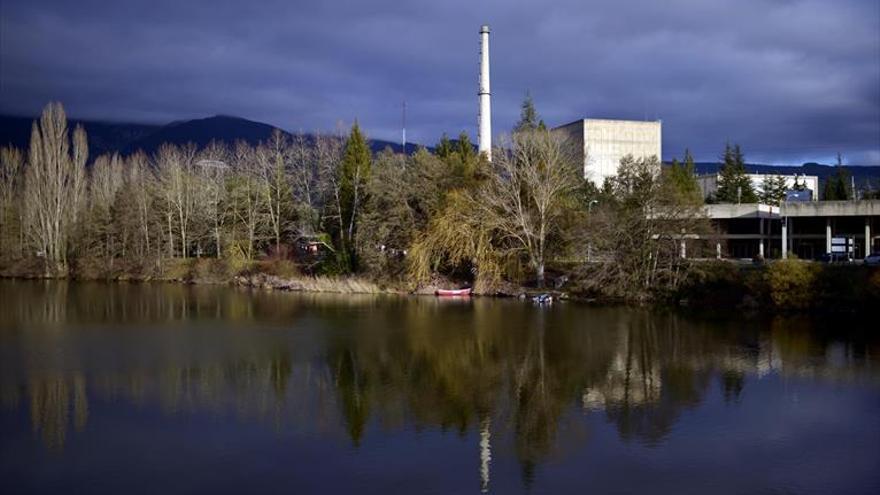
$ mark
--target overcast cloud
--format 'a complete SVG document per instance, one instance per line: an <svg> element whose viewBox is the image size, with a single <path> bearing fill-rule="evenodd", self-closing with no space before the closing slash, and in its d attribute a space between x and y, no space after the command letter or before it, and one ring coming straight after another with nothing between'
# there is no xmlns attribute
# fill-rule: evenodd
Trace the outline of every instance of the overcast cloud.
<svg viewBox="0 0 880 495"><path fill-rule="evenodd" d="M400 135L402 99L408 102L408 140L433 145L443 131L453 135L464 129L474 138L476 127L479 25L491 24L493 122L496 135L513 127L525 92L529 89L544 120L554 126L585 117L663 119L664 159L679 155L689 146L700 160L716 160L726 141L741 143L749 162L798 164L810 160L830 162L839 150L847 163L880 165L880 3L875 0L783 0L545 1L457 0L191 1L3 0L0 38L0 112L34 116L48 100L62 100L71 117L157 123L224 113L262 121L293 131L329 130L357 118L372 137L397 141Z"/></svg>

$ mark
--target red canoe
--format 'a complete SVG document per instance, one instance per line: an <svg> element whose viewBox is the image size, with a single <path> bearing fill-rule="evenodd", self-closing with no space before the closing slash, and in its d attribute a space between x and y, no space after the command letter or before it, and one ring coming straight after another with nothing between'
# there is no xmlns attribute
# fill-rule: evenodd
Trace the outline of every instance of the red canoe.
<svg viewBox="0 0 880 495"><path fill-rule="evenodd" d="M472 288L467 288L463 289L439 289L434 293L438 296L470 296L472 292Z"/></svg>

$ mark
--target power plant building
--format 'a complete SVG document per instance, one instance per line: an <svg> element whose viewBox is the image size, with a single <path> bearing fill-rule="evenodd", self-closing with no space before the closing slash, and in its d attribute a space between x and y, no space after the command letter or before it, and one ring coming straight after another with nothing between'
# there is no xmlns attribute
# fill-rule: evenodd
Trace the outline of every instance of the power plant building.
<svg viewBox="0 0 880 495"><path fill-rule="evenodd" d="M770 179L777 179L781 178L785 181L786 189L790 190L794 190L799 187L804 188L807 197L811 200L818 201L819 181L818 176L791 174L769 174L749 173L745 175L751 182L754 190L759 193L763 191L764 181ZM712 197L716 194L720 177L720 173L715 173L699 175L696 178L698 185L703 195L704 199L708 199Z"/></svg>
<svg viewBox="0 0 880 495"><path fill-rule="evenodd" d="M583 119L554 128L554 132L563 133L575 146L578 160L583 162L584 177L600 186L607 177L616 176L620 161L624 156L631 155L636 159L656 156L659 162L662 156L662 121L642 121L599 119Z"/></svg>

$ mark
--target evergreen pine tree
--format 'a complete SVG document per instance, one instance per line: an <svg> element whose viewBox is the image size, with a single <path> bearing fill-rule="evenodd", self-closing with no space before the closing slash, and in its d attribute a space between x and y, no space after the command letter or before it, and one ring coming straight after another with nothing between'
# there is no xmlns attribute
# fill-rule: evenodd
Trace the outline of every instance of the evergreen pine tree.
<svg viewBox="0 0 880 495"><path fill-rule="evenodd" d="M760 203L777 206L785 199L788 188L787 187L785 177L778 175L765 175L762 184L761 190L759 194Z"/></svg>
<svg viewBox="0 0 880 495"><path fill-rule="evenodd" d="M468 134L463 130L458 137L458 143L457 150L463 162L469 162L476 158L476 154L473 146L470 141Z"/></svg>
<svg viewBox="0 0 880 495"><path fill-rule="evenodd" d="M435 153L439 158L444 159L448 157L454 151L451 142L448 137L446 133L443 133L439 143L435 147Z"/></svg>
<svg viewBox="0 0 880 495"><path fill-rule="evenodd" d="M718 184L715 199L721 203L756 203L758 199L750 179L746 174L744 157L738 144L733 147L727 144L725 148L722 165L719 171Z"/></svg>
<svg viewBox="0 0 880 495"><path fill-rule="evenodd" d="M835 168L835 172L826 179L823 190L823 200L846 200L851 199L850 180L850 175L846 168L839 164Z"/></svg>
<svg viewBox="0 0 880 495"><path fill-rule="evenodd" d="M437 154L447 165L455 176L461 179L472 177L475 169L478 156L474 149L466 132L462 131L454 144L450 144L450 152L444 156Z"/></svg>
<svg viewBox="0 0 880 495"><path fill-rule="evenodd" d="M837 179L836 175L831 175L826 178L823 189L822 199L828 201L837 200L837 188L836 183Z"/></svg>
<svg viewBox="0 0 880 495"><path fill-rule="evenodd" d="M521 106L521 114L519 122L514 126L514 132L532 131L540 129L543 130L547 128L543 121L539 117L534 105L530 92L527 91L525 98Z"/></svg>
<svg viewBox="0 0 880 495"><path fill-rule="evenodd" d="M684 164L684 168L687 173L692 177L696 177L696 171L695 162L690 150L686 148L685 153Z"/></svg>
<svg viewBox="0 0 880 495"><path fill-rule="evenodd" d="M702 202L702 195L696 180L694 173L694 165L693 158L690 154L689 150L686 150L685 161L684 163L679 162L677 158L674 159L667 173L667 177L672 189L672 194L675 194L678 199L690 202Z"/></svg>
<svg viewBox="0 0 880 495"><path fill-rule="evenodd" d="M343 242L339 261L342 269L353 270L356 264L353 255L356 251L354 244L358 213L366 199L364 196L372 165L372 159L371 152L366 139L355 120L345 147L340 176L340 192L341 214L345 230L339 234Z"/></svg>

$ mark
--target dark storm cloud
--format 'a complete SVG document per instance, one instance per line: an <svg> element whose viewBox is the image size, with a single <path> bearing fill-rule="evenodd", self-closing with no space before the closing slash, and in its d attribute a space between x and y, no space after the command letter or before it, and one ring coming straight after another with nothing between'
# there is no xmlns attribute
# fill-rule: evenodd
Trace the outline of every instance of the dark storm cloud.
<svg viewBox="0 0 880 495"><path fill-rule="evenodd" d="M475 131L478 28L484 22L491 24L494 131L501 133L513 125L525 90L530 90L546 122L556 125L584 117L663 119L666 159L691 146L699 159L715 159L726 141L742 143L750 161L796 163L808 160L829 160L840 150L850 163L880 164L880 13L877 0L676 0L635 2L558 0L554 2L341 0L313 2L271 1L4 1L0 47L0 111L33 115L50 99L60 99L74 117L159 122L224 113L265 121L291 130L330 130L357 117L374 138L398 139L401 101L407 99L409 139L431 145L442 132Z"/></svg>

